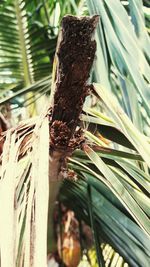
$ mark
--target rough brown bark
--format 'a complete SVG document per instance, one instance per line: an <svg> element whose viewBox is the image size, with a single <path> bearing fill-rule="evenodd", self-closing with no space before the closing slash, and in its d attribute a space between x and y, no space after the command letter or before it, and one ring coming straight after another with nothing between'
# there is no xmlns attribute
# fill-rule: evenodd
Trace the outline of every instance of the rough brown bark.
<svg viewBox="0 0 150 267"><path fill-rule="evenodd" d="M50 136L51 140L50 147L50 167L51 171L50 178L52 180L57 180L64 162L64 158L78 146L83 140L81 136L81 131L76 131L76 129L85 98L88 95L90 86L86 84L93 62L96 50L96 41L92 39L93 34L98 21L98 16L88 17L83 17L79 18L74 16L67 16L62 19L61 30L59 37L59 41L56 54L57 69L55 75L55 87L53 92L52 107L50 121Z"/></svg>
<svg viewBox="0 0 150 267"><path fill-rule="evenodd" d="M54 94L54 98L53 102L51 126L50 133L51 133L52 145L56 147L66 147L69 145L69 141L73 135L81 112L85 97L88 93L89 86L87 86L87 81L91 67L93 63L94 58L96 49L96 41L91 39L98 20L98 16L78 18L73 16L65 16L62 21L62 27L60 41L56 56L58 64L56 74L56 86Z"/></svg>
<svg viewBox="0 0 150 267"><path fill-rule="evenodd" d="M85 98L88 95L90 86L86 84L93 62L96 50L96 42L92 38L96 26L98 21L98 16L77 18L73 16L67 16L63 18L61 26L61 31L58 39L58 43L55 58L55 62L57 62L54 85L52 89L51 101L50 124L50 157L49 168L50 190L49 205L48 238L50 239L48 242L48 252L52 252L54 247L54 240L52 236L53 231L52 228L52 221L54 205L59 188L63 175L62 176L65 165L66 157L70 156L74 149L79 146L84 141L80 129L76 130Z"/></svg>

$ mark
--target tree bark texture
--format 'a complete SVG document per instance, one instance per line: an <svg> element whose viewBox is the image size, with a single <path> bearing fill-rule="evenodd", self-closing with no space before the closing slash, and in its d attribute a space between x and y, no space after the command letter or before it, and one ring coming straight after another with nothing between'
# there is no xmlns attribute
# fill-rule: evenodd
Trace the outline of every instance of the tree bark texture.
<svg viewBox="0 0 150 267"><path fill-rule="evenodd" d="M54 205L64 172L66 160L76 148L80 146L84 139L81 130L76 128L77 127L85 98L89 93L90 87L87 83L95 55L96 49L96 41L92 39L94 31L98 22L98 16L88 17L82 17L80 18L68 15L62 19L61 30L59 35L55 58L56 67L52 89L51 98L50 123L50 153L49 172L50 186L49 209L48 234L48 245L48 252L52 252L54 247L54 240L52 236L53 231L52 228L52 224Z"/></svg>
<svg viewBox="0 0 150 267"><path fill-rule="evenodd" d="M51 137L50 146L50 180L57 180L59 176L61 169L64 163L64 159L83 141L80 130L76 130L85 98L89 93L90 86L87 83L95 55L96 49L96 42L93 38L93 34L99 18L96 14L94 17L83 17L79 18L74 16L67 16L62 19L61 30L59 35L57 48L55 57L57 63L54 81L54 84L52 100L52 107L50 119L50 139Z"/></svg>

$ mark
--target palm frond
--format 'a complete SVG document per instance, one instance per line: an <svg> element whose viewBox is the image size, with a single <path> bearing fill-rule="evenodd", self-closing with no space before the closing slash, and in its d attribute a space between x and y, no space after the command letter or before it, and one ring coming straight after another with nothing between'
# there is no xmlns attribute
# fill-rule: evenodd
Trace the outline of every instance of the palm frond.
<svg viewBox="0 0 150 267"><path fill-rule="evenodd" d="M51 61L53 54L55 50L56 41L56 37L54 34L50 39L48 36L48 30L51 30L50 26L40 23L40 16L38 19L39 21L34 21L32 15L36 8L32 3L28 3L28 4L23 1L16 0L9 3L10 4L0 6L1 20L0 26L1 30L0 36L1 44L0 48L1 68L1 73L0 77L3 84L7 90L7 84L12 83L12 89L20 84L20 86L30 86L34 81L39 80L43 77L49 75L51 67Z"/></svg>
<svg viewBox="0 0 150 267"><path fill-rule="evenodd" d="M99 235L101 242L105 242L110 244L126 261L130 266L145 266L149 267L149 262L150 252L148 248L149 246L150 240L141 229L137 226L133 220L129 217L114 204L112 204L112 199L108 200L110 190L106 189L99 181L94 181L93 176L85 172L84 176L78 176L83 178L77 183L69 181L65 181L64 185L61 192L61 201L71 208L77 213L79 218L89 224L89 219L87 201L87 183L92 186L93 210L94 216L96 223L96 230ZM69 197L69 203L67 200Z"/></svg>
<svg viewBox="0 0 150 267"><path fill-rule="evenodd" d="M16 138L17 136L15 131L13 130L8 131L4 147L4 152L2 158L1 176L0 185L0 203L6 203L6 210L1 207L1 211L4 211L0 221L0 226L1 238L0 242L1 260L1 266L24 266L47 266L47 252L46 248L47 236L47 225L48 203L48 172L49 150L49 130L47 118L43 118L35 125L34 132L31 138L31 142L27 142L26 137L28 136L28 132L23 135L17 142ZM25 151L26 155L23 159L19 159L19 153L21 152L21 148L25 141ZM31 124L26 123L23 127L27 127ZM43 163L43 158L44 160L44 166Z"/></svg>
<svg viewBox="0 0 150 267"><path fill-rule="evenodd" d="M130 13L132 19L130 20L129 16L125 8L119 0L115 1L103 0L105 1L97 1L86 0L89 8L90 14L100 14L101 20L97 33L97 58L95 71L95 78L97 82L99 82L108 90L112 89L125 111L138 128L142 131L147 129L146 125L149 125L149 121L143 119L144 115L141 107L142 105L149 116L149 107L148 103L149 95L149 85L150 73L149 62L147 57L149 40L144 24L143 14L141 1L129 1ZM134 109L132 108L133 102L134 98Z"/></svg>

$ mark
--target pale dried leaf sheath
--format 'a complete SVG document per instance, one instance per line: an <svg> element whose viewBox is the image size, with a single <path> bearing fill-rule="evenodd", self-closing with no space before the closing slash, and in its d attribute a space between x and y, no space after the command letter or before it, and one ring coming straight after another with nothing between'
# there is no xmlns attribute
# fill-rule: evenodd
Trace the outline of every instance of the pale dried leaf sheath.
<svg viewBox="0 0 150 267"><path fill-rule="evenodd" d="M49 151L49 129L48 120L49 119L45 118L42 124L40 131L39 141L38 145L39 145L36 158L35 159L35 164L37 161L37 164L33 165L34 167L38 169L35 170L36 178L35 176L36 181L35 194L35 242L34 247L35 245L34 252L34 262L33 266L36 267L46 267L47 265L47 235L48 203L48 190L49 186L48 175Z"/></svg>
<svg viewBox="0 0 150 267"><path fill-rule="evenodd" d="M35 185L34 176L31 177L32 172L28 175L30 175L30 186L28 194L27 208L26 213L25 231L24 232L24 267L32 266L31 263L31 255L33 255L31 245L31 234L32 214L33 210L34 196ZM36 153L36 151L33 152Z"/></svg>
<svg viewBox="0 0 150 267"><path fill-rule="evenodd" d="M14 206L15 184L15 176L17 153L17 149L15 146L15 133L11 135L11 131L8 131L5 144L5 148L3 156L2 165L1 175L0 186L0 209L1 213L0 220L0 245L1 263L1 267L5 266L10 267L15 266L14 248L15 246L15 231L14 210Z"/></svg>

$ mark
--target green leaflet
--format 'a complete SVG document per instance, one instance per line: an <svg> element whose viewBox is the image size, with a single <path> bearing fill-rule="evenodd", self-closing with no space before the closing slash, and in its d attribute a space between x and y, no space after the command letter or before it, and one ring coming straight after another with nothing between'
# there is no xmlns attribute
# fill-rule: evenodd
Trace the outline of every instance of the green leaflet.
<svg viewBox="0 0 150 267"><path fill-rule="evenodd" d="M109 187L127 209L131 214L137 222L150 237L150 226L148 217L145 214L139 206L135 201L132 196L126 189L123 185L113 173L109 168L99 157L91 148L87 147L85 147L85 151L88 156L95 165L104 176L105 177L107 182L108 182Z"/></svg>

